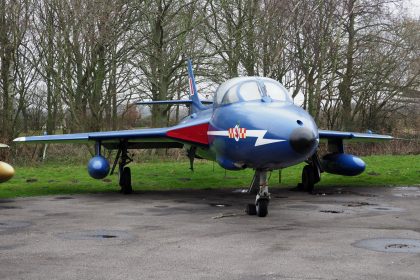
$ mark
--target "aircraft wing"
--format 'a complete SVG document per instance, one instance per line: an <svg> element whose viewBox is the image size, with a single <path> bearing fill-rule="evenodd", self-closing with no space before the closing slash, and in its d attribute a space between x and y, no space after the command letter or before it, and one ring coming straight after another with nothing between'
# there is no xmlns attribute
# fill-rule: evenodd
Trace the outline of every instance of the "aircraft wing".
<svg viewBox="0 0 420 280"><path fill-rule="evenodd" d="M319 137L321 141L324 140L345 140L355 142L374 142L387 140L391 140L395 139L394 137L387 135L385 135L370 133L345 132L328 130L319 130Z"/></svg>
<svg viewBox="0 0 420 280"><path fill-rule="evenodd" d="M170 127L162 128L150 128L130 130L82 133L55 135L49 135L22 137L14 139L14 142L23 143L89 143L100 141L103 146L109 149L117 149L120 142L125 141L129 148L137 148L141 149L154 148L182 148L184 144L189 144L205 146L208 145L207 133L208 127L208 121L191 122Z"/></svg>
<svg viewBox="0 0 420 280"><path fill-rule="evenodd" d="M157 101L140 101L135 104L140 105L188 105L188 106L192 105L193 101L191 100L159 100ZM199 101L203 104L213 104L213 101L209 100L201 100Z"/></svg>
<svg viewBox="0 0 420 280"><path fill-rule="evenodd" d="M5 144L0 143L0 148L9 148L9 146Z"/></svg>

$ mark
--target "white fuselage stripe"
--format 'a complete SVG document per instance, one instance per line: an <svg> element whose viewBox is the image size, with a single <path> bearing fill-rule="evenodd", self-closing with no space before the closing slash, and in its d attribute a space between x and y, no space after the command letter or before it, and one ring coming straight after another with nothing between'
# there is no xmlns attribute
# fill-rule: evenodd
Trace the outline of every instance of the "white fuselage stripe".
<svg viewBox="0 0 420 280"><path fill-rule="evenodd" d="M229 135L228 131L208 131L207 133L208 135L219 136L229 136Z"/></svg>

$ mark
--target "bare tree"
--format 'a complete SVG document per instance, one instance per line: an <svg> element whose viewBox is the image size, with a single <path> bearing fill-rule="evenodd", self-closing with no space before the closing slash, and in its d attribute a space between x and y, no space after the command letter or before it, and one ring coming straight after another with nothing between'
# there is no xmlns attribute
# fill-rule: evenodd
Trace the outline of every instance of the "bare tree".
<svg viewBox="0 0 420 280"><path fill-rule="evenodd" d="M19 130L18 121L18 117L26 105L25 98L29 88L34 80L34 74L31 68L27 63L26 51L25 46L28 42L27 33L29 29L30 23L31 6L30 1L20 0L22 1L13 1L1 0L0 5L0 99L2 106L0 113L1 121L0 137L5 141L9 141L18 134Z"/></svg>
<svg viewBox="0 0 420 280"><path fill-rule="evenodd" d="M139 17L136 30L138 39L137 52L137 56L132 60L132 64L140 71L140 78L141 85L140 90L143 90L144 97L156 100L172 99L177 96L177 92L182 91L186 92L186 88L187 83L184 83L181 90L178 76L185 76L186 58L186 54L192 53L195 46L193 28L202 21L201 17L197 10L196 1L160 1L146 1L138 5ZM167 117L171 106L152 106L152 126L165 126L167 123Z"/></svg>

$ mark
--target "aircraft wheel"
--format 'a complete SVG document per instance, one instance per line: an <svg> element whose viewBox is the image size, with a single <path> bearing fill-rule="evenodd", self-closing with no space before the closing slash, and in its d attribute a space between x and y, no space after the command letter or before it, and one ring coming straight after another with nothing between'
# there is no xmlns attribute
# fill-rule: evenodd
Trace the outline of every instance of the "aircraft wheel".
<svg viewBox="0 0 420 280"><path fill-rule="evenodd" d="M255 215L257 214L256 205L254 204L247 204L245 212L249 215Z"/></svg>
<svg viewBox="0 0 420 280"><path fill-rule="evenodd" d="M297 190L302 191L304 191L304 188L302 183L298 183L297 186Z"/></svg>
<svg viewBox="0 0 420 280"><path fill-rule="evenodd" d="M119 184L121 188L121 192L124 194L128 194L132 193L131 176L131 171L129 167L124 167L124 168L120 176L120 180Z"/></svg>
<svg viewBox="0 0 420 280"><path fill-rule="evenodd" d="M313 166L307 165L303 168L302 175L302 184L303 190L308 192L311 193L312 193L314 189L315 179L315 174Z"/></svg>
<svg viewBox="0 0 420 280"><path fill-rule="evenodd" d="M268 206L269 200L267 199L260 199L256 204L256 213L258 216L259 217L263 217L267 216L268 212Z"/></svg>

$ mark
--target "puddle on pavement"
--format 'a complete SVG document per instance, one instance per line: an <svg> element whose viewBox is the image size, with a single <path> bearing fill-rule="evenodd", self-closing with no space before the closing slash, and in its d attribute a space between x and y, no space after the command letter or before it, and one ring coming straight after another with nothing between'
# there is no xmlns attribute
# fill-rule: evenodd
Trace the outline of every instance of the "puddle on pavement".
<svg viewBox="0 0 420 280"><path fill-rule="evenodd" d="M209 205L213 207L217 207L221 208L226 207L230 207L233 205L221 203L210 203Z"/></svg>
<svg viewBox="0 0 420 280"><path fill-rule="evenodd" d="M373 211L380 211L397 212L401 212L406 210L401 208L390 206L370 206L366 208Z"/></svg>
<svg viewBox="0 0 420 280"><path fill-rule="evenodd" d="M420 191L420 188L415 186L400 186L402 187L396 187L392 189L395 191Z"/></svg>
<svg viewBox="0 0 420 280"><path fill-rule="evenodd" d="M9 199L0 199L0 203L10 203L15 202L15 200Z"/></svg>
<svg viewBox="0 0 420 280"><path fill-rule="evenodd" d="M236 189L231 192L233 193L248 193L248 189Z"/></svg>
<svg viewBox="0 0 420 280"><path fill-rule="evenodd" d="M392 190L393 194L392 195L396 197L409 198L416 198L420 197L420 188L415 186L402 186L400 187L394 187Z"/></svg>
<svg viewBox="0 0 420 280"><path fill-rule="evenodd" d="M376 238L372 239L367 239L361 240L353 244L354 247L366 249L379 252L396 253L420 253L420 240L418 239L391 238Z"/></svg>
<svg viewBox="0 0 420 280"><path fill-rule="evenodd" d="M58 234L59 237L63 239L72 240L111 240L109 239L116 240L132 240L136 237L135 236L125 231L115 230L107 230L102 229L98 230L93 230L79 231L62 233Z"/></svg>
<svg viewBox="0 0 420 280"><path fill-rule="evenodd" d="M316 191L312 194L319 196L325 196L344 195L350 195L366 197L377 197L377 195L369 193L365 193L355 192L350 190L346 190L339 188L339 189L324 191Z"/></svg>
<svg viewBox="0 0 420 280"><path fill-rule="evenodd" d="M352 207L356 207L371 206L377 206L378 204L371 203L362 201L361 202L357 201L353 202L348 202L342 206Z"/></svg>
<svg viewBox="0 0 420 280"><path fill-rule="evenodd" d="M60 196L56 197L53 199L58 200L67 200L74 199L74 197L68 196Z"/></svg>
<svg viewBox="0 0 420 280"><path fill-rule="evenodd" d="M319 212L323 213L338 214L344 213L344 211L342 210L320 210Z"/></svg>
<svg viewBox="0 0 420 280"><path fill-rule="evenodd" d="M21 209L23 208L19 206L7 205L0 205L0 210L3 209Z"/></svg>
<svg viewBox="0 0 420 280"><path fill-rule="evenodd" d="M3 232L13 231L25 228L30 226L32 223L28 221L24 221L6 220L0 220L0 233Z"/></svg>

